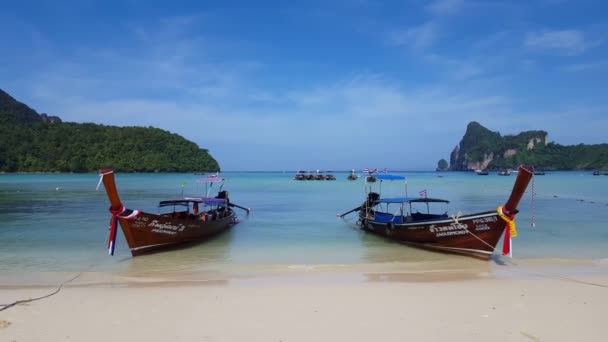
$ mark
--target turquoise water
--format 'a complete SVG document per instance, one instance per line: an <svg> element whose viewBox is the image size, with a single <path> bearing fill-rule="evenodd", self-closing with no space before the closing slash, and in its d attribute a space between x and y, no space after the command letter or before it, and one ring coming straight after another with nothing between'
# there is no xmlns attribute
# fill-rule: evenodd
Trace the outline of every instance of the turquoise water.
<svg viewBox="0 0 608 342"><path fill-rule="evenodd" d="M223 173L227 180L225 186L233 202L252 209L248 218L242 211L237 212L242 221L226 233L208 242L179 250L132 258L121 233L118 239L115 257L107 256L106 247L109 217L107 197L103 188L95 190L99 177L94 174L0 174L0 271L4 274L31 272L69 272L89 270L137 275L157 272L219 272L223 269L245 270L262 265L290 265L297 268L303 265L337 265L407 263L412 264L470 259L457 256L429 252L398 244L357 230L352 222L337 219L336 215L358 206L364 197L363 180L346 181L347 173L336 173L337 181L294 181L292 173L275 172L259 173ZM529 187L520 204L517 220L519 236L514 241L514 259L577 259L605 261L608 257L608 176L592 176L590 172L555 172L534 178L535 196ZM427 188L428 196L450 199L450 214L492 210L506 201L516 177L480 176L469 173L402 172L408 179L408 190L411 195ZM195 179L202 177L190 174L116 174L116 181L122 201L129 208L155 212L158 201L182 196L180 183L185 182L184 195L196 195ZM383 194L399 195L404 187L383 185ZM530 227L533 219L536 227Z"/></svg>

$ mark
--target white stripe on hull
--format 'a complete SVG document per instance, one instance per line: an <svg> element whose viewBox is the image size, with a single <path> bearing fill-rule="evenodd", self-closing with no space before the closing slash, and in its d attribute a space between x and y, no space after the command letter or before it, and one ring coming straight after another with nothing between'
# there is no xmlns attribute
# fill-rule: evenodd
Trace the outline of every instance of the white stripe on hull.
<svg viewBox="0 0 608 342"><path fill-rule="evenodd" d="M465 253L478 253L486 255L491 255L494 253L492 252L483 250L466 248L450 247L438 246L430 244L420 244L426 246L427 246L431 248L443 249L453 251L459 251Z"/></svg>

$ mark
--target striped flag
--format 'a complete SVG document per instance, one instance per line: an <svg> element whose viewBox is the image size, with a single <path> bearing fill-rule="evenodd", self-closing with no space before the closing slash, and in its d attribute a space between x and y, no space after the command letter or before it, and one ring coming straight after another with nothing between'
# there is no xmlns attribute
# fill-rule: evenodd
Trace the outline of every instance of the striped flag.
<svg viewBox="0 0 608 342"><path fill-rule="evenodd" d="M386 174L387 174L388 171L387 168L384 168L383 173Z"/></svg>
<svg viewBox="0 0 608 342"><path fill-rule="evenodd" d="M427 196L427 190L425 189L420 191L419 190L419 195L426 198Z"/></svg>
<svg viewBox="0 0 608 342"><path fill-rule="evenodd" d="M363 171L364 173L368 173L369 171L369 169L368 168L364 168Z"/></svg>

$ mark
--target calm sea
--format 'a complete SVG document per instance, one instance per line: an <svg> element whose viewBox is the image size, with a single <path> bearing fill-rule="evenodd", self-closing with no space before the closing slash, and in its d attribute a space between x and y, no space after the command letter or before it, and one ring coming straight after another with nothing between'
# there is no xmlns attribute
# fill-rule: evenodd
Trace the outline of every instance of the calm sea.
<svg viewBox="0 0 608 342"><path fill-rule="evenodd" d="M178 250L132 258L120 231L115 256L107 255L106 247L110 215L107 210L109 205L103 186L97 191L98 174L0 174L0 273L4 275L36 274L42 272L102 272L130 276L148 276L172 274L221 273L244 274L259 269L305 269L309 267L348 267L352 265L368 265L380 267L399 265L422 268L431 263L479 263L474 259L419 250L364 233L354 227L354 221L337 219L336 214L345 212L359 205L364 198L364 180L348 181L345 173L335 173L337 181L294 181L292 172L229 172L223 174L232 202L252 209L250 216L239 210L241 222L226 233L205 243ZM536 176L522 199L517 220L519 236L514 239L514 260L583 260L605 264L608 256L608 176L592 176L591 172L550 172L543 176ZM506 201L517 175L502 177L496 175L480 176L470 173L398 172L407 177L410 195L427 188L428 196L448 199L450 214L492 210ZM196 188L196 179L202 177L192 174L119 174L115 177L122 201L129 208L157 212L157 202L180 197L183 191L184 195L194 195L201 190ZM384 184L383 193L400 195L404 187Z"/></svg>

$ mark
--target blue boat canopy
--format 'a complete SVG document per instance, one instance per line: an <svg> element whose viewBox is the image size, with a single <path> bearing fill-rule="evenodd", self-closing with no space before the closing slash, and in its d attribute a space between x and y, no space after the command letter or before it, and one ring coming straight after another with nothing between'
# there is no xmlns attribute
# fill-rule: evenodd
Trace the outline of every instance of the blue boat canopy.
<svg viewBox="0 0 608 342"><path fill-rule="evenodd" d="M447 200L433 198L415 197L396 197L392 198L382 198L374 201L375 204L384 203L394 204L395 203L399 204L402 203L449 203L449 201Z"/></svg>
<svg viewBox="0 0 608 342"><path fill-rule="evenodd" d="M384 174L378 174L373 176L378 180L406 180L405 176L392 175Z"/></svg>

